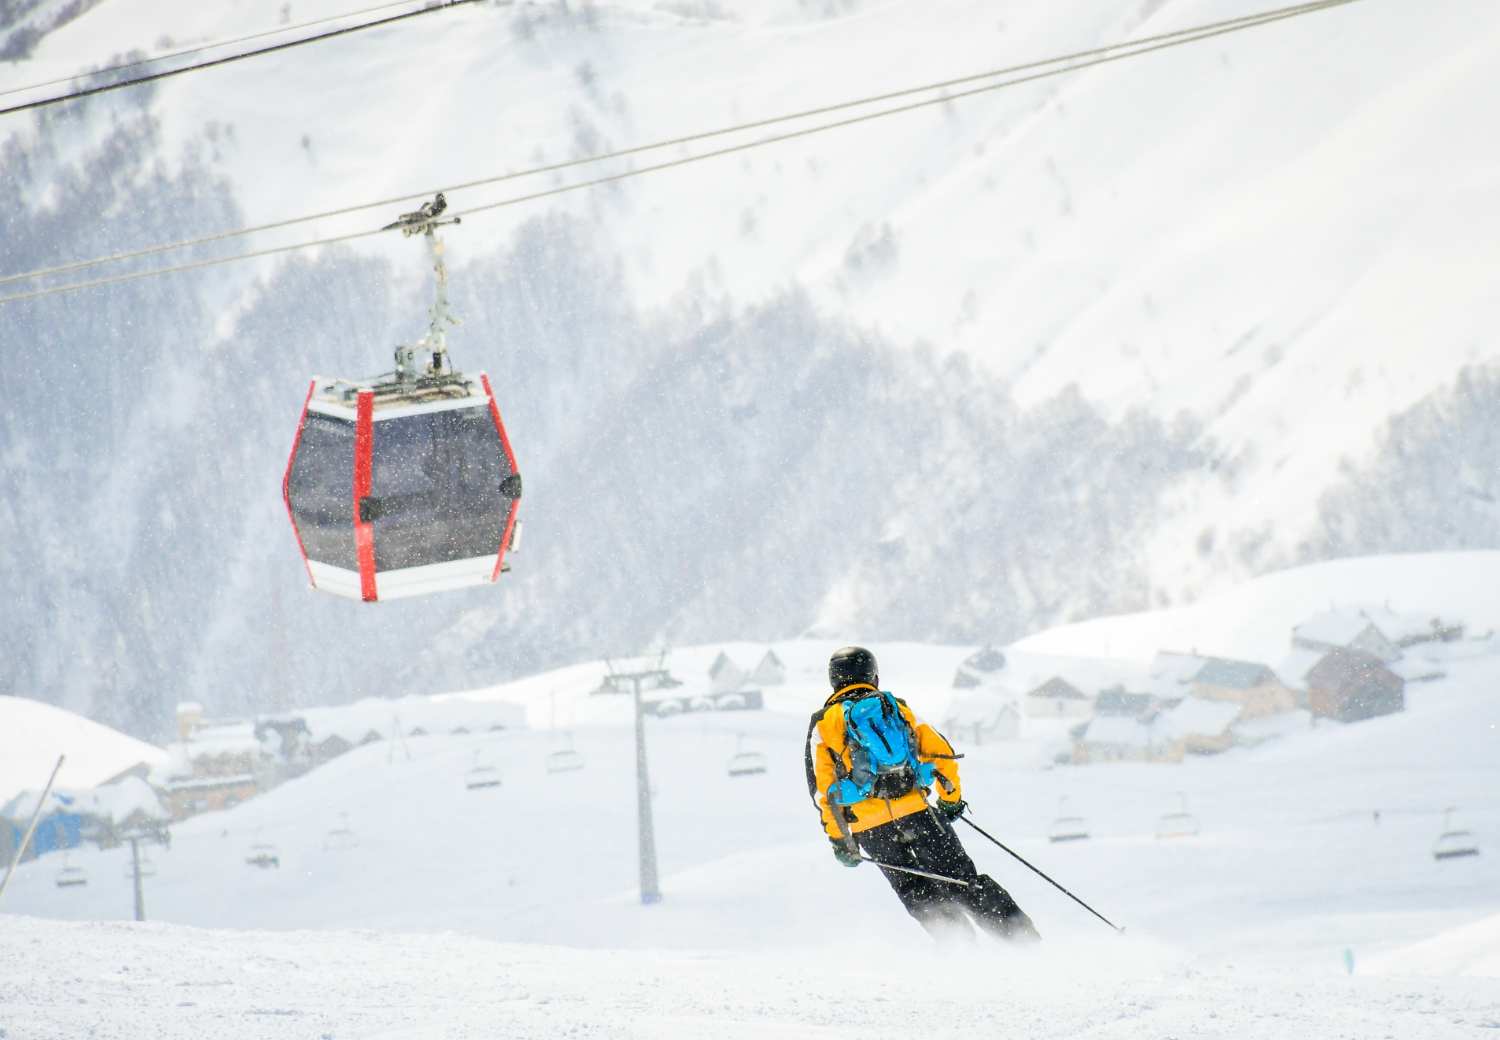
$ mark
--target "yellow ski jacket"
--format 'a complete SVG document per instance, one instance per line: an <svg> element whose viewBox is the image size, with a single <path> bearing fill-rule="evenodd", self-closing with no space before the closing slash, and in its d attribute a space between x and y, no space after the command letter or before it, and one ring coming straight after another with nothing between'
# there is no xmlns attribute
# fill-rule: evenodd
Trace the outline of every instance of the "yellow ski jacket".
<svg viewBox="0 0 1500 1040"><path fill-rule="evenodd" d="M875 691L875 686L859 683L842 688L829 697L821 711L813 716L810 728L807 761L809 785L829 838L840 839L846 833L858 833L924 810L928 807L926 789L917 788L895 799L869 798L851 805L833 807L828 801L828 791L838 778L848 774L853 765L848 744L843 703L864 691ZM918 720L905 702L896 698L899 711L915 735L917 759L934 765L940 800L957 802L961 797L961 785L954 750L947 740L931 726ZM842 813L842 821L834 813Z"/></svg>

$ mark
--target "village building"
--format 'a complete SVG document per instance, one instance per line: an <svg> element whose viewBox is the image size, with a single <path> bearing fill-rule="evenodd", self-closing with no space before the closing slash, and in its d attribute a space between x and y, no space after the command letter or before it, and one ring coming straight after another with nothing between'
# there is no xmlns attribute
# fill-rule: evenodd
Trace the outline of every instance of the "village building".
<svg viewBox="0 0 1500 1040"><path fill-rule="evenodd" d="M1149 693L1127 691L1123 684L1117 685L1100 691L1095 701L1094 710L1096 717L1108 716L1141 719L1155 712L1159 706L1158 698Z"/></svg>
<svg viewBox="0 0 1500 1040"><path fill-rule="evenodd" d="M1003 652L991 646L986 646L964 658L956 670L952 685L956 689L976 689L988 686L994 686L1004 680L1007 658Z"/></svg>
<svg viewBox="0 0 1500 1040"><path fill-rule="evenodd" d="M1171 651L1160 651L1155 654L1147 672L1155 687L1168 689L1175 687L1183 688L1179 696L1186 695L1186 687L1210 659L1195 653L1183 653Z"/></svg>
<svg viewBox="0 0 1500 1040"><path fill-rule="evenodd" d="M1192 679L1189 689L1192 698L1213 701L1227 701L1240 705L1240 715L1245 718L1255 718L1293 710L1297 705L1297 696L1270 668L1260 663L1219 658L1209 658Z"/></svg>
<svg viewBox="0 0 1500 1040"><path fill-rule="evenodd" d="M105 849L117 847L127 833L158 829L168 821L169 813L152 787L143 778L128 775L92 789L82 790L53 789L42 804L37 827L25 858L29 860L47 852L77 847L85 842L92 842ZM40 791L27 791L18 795L0 809L0 859L8 863L19 844L40 796Z"/></svg>
<svg viewBox="0 0 1500 1040"><path fill-rule="evenodd" d="M1373 655L1383 662L1392 662L1402 655L1395 643L1365 614L1354 608L1325 610L1293 628L1292 645L1297 649L1324 652L1346 649L1362 651Z"/></svg>
<svg viewBox="0 0 1500 1040"><path fill-rule="evenodd" d="M153 783L163 792L173 820L182 820L202 812L229 809L259 792L261 783L263 748L256 736L254 724L250 721L205 719L201 705L186 701L177 708L178 740L167 746L168 761L153 773Z"/></svg>
<svg viewBox="0 0 1500 1040"><path fill-rule="evenodd" d="M721 651L713 661L708 672L711 691L715 695L738 692L747 686L748 673L735 663L725 652Z"/></svg>
<svg viewBox="0 0 1500 1040"><path fill-rule="evenodd" d="M1308 707L1314 715L1344 722L1352 722L1405 710L1405 681L1375 655L1356 650L1336 650L1329 653L1308 675Z"/></svg>
<svg viewBox="0 0 1500 1040"><path fill-rule="evenodd" d="M951 739L977 746L1018 739L1021 731L1021 715L1018 696L1003 690L988 689L983 692L961 694L954 697L944 718L943 733Z"/></svg>
<svg viewBox="0 0 1500 1040"><path fill-rule="evenodd" d="M761 687L785 685L787 679L787 669L783 661L772 649L768 649L749 677L749 683L754 686Z"/></svg>
<svg viewBox="0 0 1500 1040"><path fill-rule="evenodd" d="M1077 687L1061 676L1054 676L1027 693L1025 699L1026 716L1034 718L1087 718L1092 714L1093 699Z"/></svg>
<svg viewBox="0 0 1500 1040"><path fill-rule="evenodd" d="M1430 611L1398 611L1386 604L1379 606L1364 606L1357 608L1359 613L1377 626L1381 633L1400 650L1426 644L1458 642L1464 638L1466 627L1462 622L1446 619Z"/></svg>
<svg viewBox="0 0 1500 1040"><path fill-rule="evenodd" d="M1129 715L1098 715L1077 734L1071 760L1076 764L1133 761L1171 762L1182 760L1181 743L1159 739L1153 727Z"/></svg>
<svg viewBox="0 0 1500 1040"><path fill-rule="evenodd" d="M1233 699L1214 699L1191 696L1186 698L1176 707L1162 714L1153 724L1161 740L1179 757L1186 754L1216 754L1227 750L1235 744L1233 725L1244 716L1247 706Z"/></svg>

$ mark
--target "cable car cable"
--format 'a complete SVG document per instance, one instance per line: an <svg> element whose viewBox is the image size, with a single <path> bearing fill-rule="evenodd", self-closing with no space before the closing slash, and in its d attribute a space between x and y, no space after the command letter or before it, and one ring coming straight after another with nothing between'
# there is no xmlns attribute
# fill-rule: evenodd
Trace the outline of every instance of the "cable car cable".
<svg viewBox="0 0 1500 1040"><path fill-rule="evenodd" d="M358 17L414 3L421 0L393 0L375 6L282 26L238 37L219 40L126 63L77 73L31 84L0 90L1 97L86 78L106 75L222 47L243 43L345 19Z"/></svg>
<svg viewBox="0 0 1500 1040"><path fill-rule="evenodd" d="M0 117L25 111L85 98L112 91L236 62L387 25L428 14L483 1L479 0L441 0L435 5L264 47L117 82L97 85L74 92L21 103L0 109Z"/></svg>
<svg viewBox="0 0 1500 1040"><path fill-rule="evenodd" d="M439 191L447 193L588 165L849 109L880 102L1078 60L1229 27L1250 28L1265 21L1320 11L1357 0L1313 0L1303 3L1065 55L860 98L608 152L317 213L114 254L26 272L0 276L0 285L58 274L198 246L237 237L345 215L369 209L382 208L430 197Z"/></svg>
<svg viewBox="0 0 1500 1040"><path fill-rule="evenodd" d="M946 103L1187 44L1307 14L1357 3L1361 0L1325 0L1277 13L1268 13L1265 17L1141 47L956 93L755 140L600 177L470 207L453 214L459 217L504 208L630 179L653 173ZM385 233L381 227L335 236L288 244L253 251L63 285L0 297L0 305L83 289L123 283L157 275L185 272L243 260L352 241Z"/></svg>

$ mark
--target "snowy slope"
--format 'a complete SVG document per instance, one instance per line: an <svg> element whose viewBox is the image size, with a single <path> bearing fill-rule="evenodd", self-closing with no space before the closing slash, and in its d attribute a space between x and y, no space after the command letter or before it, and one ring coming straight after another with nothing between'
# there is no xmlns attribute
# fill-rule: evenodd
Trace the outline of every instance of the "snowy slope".
<svg viewBox="0 0 1500 1040"><path fill-rule="evenodd" d="M1332 607L1381 603L1400 610L1466 621L1470 635L1478 637L1500 628L1500 552L1442 554L1420 554L1340 560L1272 573L1204 598L1191 606L1087 621L1052 629L1020 641L1018 647L1031 652L1096 657L1150 657L1159 649L1238 657L1275 664L1289 652L1291 628Z"/></svg>
<svg viewBox="0 0 1500 1040"><path fill-rule="evenodd" d="M0 1019L10 1035L28 1040L64 1040L94 1032L124 1040L192 1040L215 1033L247 1040L317 1037L369 1040L544 1040L562 1036L604 1040L699 1040L703 1037L823 1040L854 1035L890 1040L931 1032L934 1022L952 1037L1024 1036L1044 1040L1136 1040L1188 1036L1217 1040L1283 1040L1287 1037L1384 1036L1426 1040L1483 1037L1497 1025L1492 980L1281 976L1250 970L1209 970L1176 962L1145 942L1099 944L1029 959L976 949L960 957L930 957L903 945L868 950L868 960L849 956L846 944L795 954L708 955L666 952L637 955L501 944L462 936L392 936L374 932L226 933L171 926L84 925L10 917L0 955ZM885 956L902 964L894 979Z"/></svg>
<svg viewBox="0 0 1500 1040"><path fill-rule="evenodd" d="M138 765L154 766L167 760L165 751L78 715L35 700L20 697L0 696L0 805L23 790L41 791L60 754L67 757L56 782L60 788L86 790Z"/></svg>
<svg viewBox="0 0 1500 1040"><path fill-rule="evenodd" d="M764 713L679 716L647 723L663 903L643 908L637 900L633 752L626 697L589 695L603 668L593 662L455 696L522 703L538 731L412 739L406 748L370 745L232 810L176 825L170 850L151 849L147 926L118 925L131 906L122 850L74 852L67 861L88 871L86 888L56 888L57 855L24 865L6 896L0 975L0 1025L26 1037L70 1036L104 1019L121 1037L194 1035L208 1019L232 1022L237 1036L488 1036L701 1036L710 1017L725 1036L908 1035L924 1015L940 1012L953 1035L1264 1037L1346 1035L1466 1038L1494 1025L1496 861L1500 653L1455 658L1446 678L1409 689L1407 712L1349 726L1321 726L1259 747L1173 764L1041 768L1000 747L965 748L964 789L978 821L1129 929L1122 940L968 831L968 848L1035 917L1047 940L1034 957L984 944L937 959L874 872L842 870L829 857L801 777L805 713L822 701L825 642L775 644L790 673ZM1251 584L1238 600L1255 617L1374 580L1437 591L1454 558L1437 556L1419 579L1413 559L1364 560L1363 576L1336 565ZM877 643L885 680L927 717L940 718L962 648ZM720 649L751 667L767 647L745 644L679 650L671 665L692 693ZM1449 805L1479 838L1483 856L1436 863L1429 853ZM1113 647L1123 668L1139 667L1157 633L1127 618ZM1045 836L1061 799L1089 822L1091 840L1052 846ZM1183 798L1203 826L1196 839L1157 840L1157 820ZM768 753L765 776L728 778L724 765L740 747ZM876 991L890 959L902 962L902 984L882 1003L825 996ZM1214 602L1174 620L1183 631L1225 622L1230 607ZM463 778L477 763L501 769L502 787L468 791ZM242 862L253 844L273 844L282 868L260 871ZM569 746L585 758L581 771L547 773L548 755ZM1012 668L1042 668L1043 655L1012 647ZM330 839L342 826L356 833L357 848ZM1485 605L1442 598L1459 614ZM1036 642L1081 645L1044 632ZM1476 575L1487 559L1463 560Z"/></svg>

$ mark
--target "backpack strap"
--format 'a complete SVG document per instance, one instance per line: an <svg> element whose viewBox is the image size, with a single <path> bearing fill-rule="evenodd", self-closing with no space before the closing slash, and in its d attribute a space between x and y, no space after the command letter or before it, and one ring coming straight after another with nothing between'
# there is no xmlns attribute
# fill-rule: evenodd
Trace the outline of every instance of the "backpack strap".
<svg viewBox="0 0 1500 1040"><path fill-rule="evenodd" d="M806 778L810 797L817 808L817 785L813 757L813 738L816 728L826 715L835 705L830 705L820 710L811 717L804 746L804 759ZM841 758L831 748L827 748L837 778L844 779L849 773Z"/></svg>

